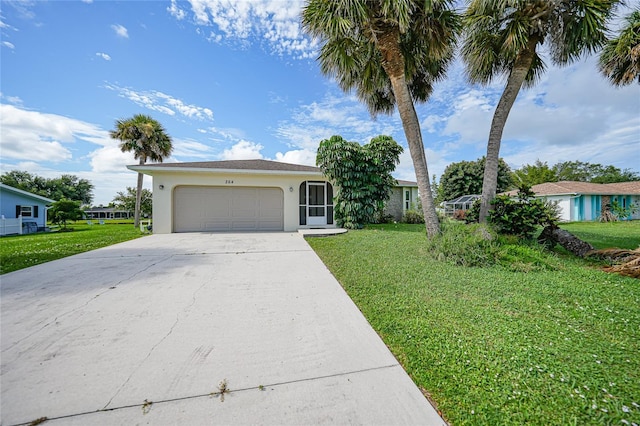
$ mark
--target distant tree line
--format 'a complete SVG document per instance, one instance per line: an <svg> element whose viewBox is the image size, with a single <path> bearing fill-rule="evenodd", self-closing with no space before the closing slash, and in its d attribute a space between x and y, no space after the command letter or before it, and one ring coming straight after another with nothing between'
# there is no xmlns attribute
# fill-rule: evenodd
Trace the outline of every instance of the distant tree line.
<svg viewBox="0 0 640 426"><path fill-rule="evenodd" d="M627 169L621 169L611 165L606 165L577 161L571 161L559 162L552 166L538 160L533 164L527 164L513 172L503 159L499 159L499 164L497 182L497 193L504 192L524 185L529 187L546 182L575 181L597 183L614 183L640 180L640 173ZM464 161L452 163L446 168L437 186L434 181L436 200L440 202L454 199L463 195L481 194L482 190L485 167L485 158L483 157L475 161Z"/></svg>
<svg viewBox="0 0 640 426"><path fill-rule="evenodd" d="M58 201L65 199L78 202L82 205L90 205L93 199L93 192L94 186L88 179L82 179L77 176L69 174L64 174L59 177L53 178L44 178L40 176L34 175L26 171L13 170L0 175L0 182L9 186Z"/></svg>

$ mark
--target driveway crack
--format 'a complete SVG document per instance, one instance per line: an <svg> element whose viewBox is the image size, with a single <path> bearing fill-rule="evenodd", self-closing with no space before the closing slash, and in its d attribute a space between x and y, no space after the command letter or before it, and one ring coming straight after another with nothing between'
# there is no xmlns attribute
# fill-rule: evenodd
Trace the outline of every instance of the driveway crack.
<svg viewBox="0 0 640 426"><path fill-rule="evenodd" d="M161 345L173 332L180 320L180 315L189 311L196 301L196 294L209 282L203 282L193 293L191 302L181 311L176 314L176 319L166 334L156 343L152 346L146 356L142 359L115 393L101 410L107 410L109 406L112 402L125 387L140 368L150 357L157 347Z"/></svg>

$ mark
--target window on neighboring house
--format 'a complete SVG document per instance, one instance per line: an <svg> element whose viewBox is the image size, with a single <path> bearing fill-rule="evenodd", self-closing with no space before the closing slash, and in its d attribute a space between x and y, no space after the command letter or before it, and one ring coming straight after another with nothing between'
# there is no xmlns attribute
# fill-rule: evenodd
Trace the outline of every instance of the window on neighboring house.
<svg viewBox="0 0 640 426"><path fill-rule="evenodd" d="M21 206L21 208L20 212L23 218L24 217L32 217L32 206Z"/></svg>
<svg viewBox="0 0 640 426"><path fill-rule="evenodd" d="M405 210L409 210L411 206L411 203L410 190L405 190Z"/></svg>
<svg viewBox="0 0 640 426"><path fill-rule="evenodd" d="M24 218L29 217L37 218L38 216L38 206L25 206L17 205L16 208L16 217L21 216Z"/></svg>

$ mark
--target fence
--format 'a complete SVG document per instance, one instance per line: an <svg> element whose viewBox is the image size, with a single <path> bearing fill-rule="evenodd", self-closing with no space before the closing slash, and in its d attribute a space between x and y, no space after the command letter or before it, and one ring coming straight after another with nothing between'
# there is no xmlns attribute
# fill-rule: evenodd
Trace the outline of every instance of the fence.
<svg viewBox="0 0 640 426"><path fill-rule="evenodd" d="M22 216L17 217L19 218L13 219L0 218L0 236L8 235L13 234L22 234Z"/></svg>

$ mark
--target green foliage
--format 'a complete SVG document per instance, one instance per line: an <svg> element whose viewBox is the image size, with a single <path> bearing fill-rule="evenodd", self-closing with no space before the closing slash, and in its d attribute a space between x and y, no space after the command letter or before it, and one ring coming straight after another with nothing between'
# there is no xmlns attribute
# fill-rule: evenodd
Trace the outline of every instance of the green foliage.
<svg viewBox="0 0 640 426"><path fill-rule="evenodd" d="M0 274L6 273L69 256L137 238L143 235L138 229L129 225L112 224L101 226L90 226L79 221L74 227L74 232L51 232L3 237L0 246Z"/></svg>
<svg viewBox="0 0 640 426"><path fill-rule="evenodd" d="M484 225L464 225L460 223L450 222L443 225L443 230L441 234L433 238L428 239L426 243L426 249L435 260L442 261L446 261L456 265L474 267L490 266L496 264L499 253L499 247L495 241L495 237Z"/></svg>
<svg viewBox="0 0 640 426"><path fill-rule="evenodd" d="M548 166L547 162L541 162L538 158L533 165L526 164L519 169L513 172L513 182L517 184L526 185L530 187L534 185L550 182L554 182L558 181L558 177L551 167Z"/></svg>
<svg viewBox="0 0 640 426"><path fill-rule="evenodd" d="M640 174L629 169L622 170L614 166L588 163L579 161L569 161L557 163L551 167L537 159L533 165L526 164L519 169L513 172L513 181L517 184L522 184L531 186L547 182L568 181L577 181L599 183L611 183L633 181L640 180Z"/></svg>
<svg viewBox="0 0 640 426"><path fill-rule="evenodd" d="M498 233L518 236L524 239L531 239L539 226L556 225L558 221L558 211L555 205L548 203L541 199L534 198L534 194L529 187L523 185L519 187L517 199L513 199L507 195L499 195L492 201L493 209L489 214L489 223L495 228Z"/></svg>
<svg viewBox="0 0 640 426"><path fill-rule="evenodd" d="M637 204L633 204L633 203L626 207L623 207L617 200L613 200L603 214L600 219L600 221L611 221L626 220L630 216L638 211L639 208ZM611 215L606 216L607 212ZM604 219L608 217L608 220Z"/></svg>
<svg viewBox="0 0 640 426"><path fill-rule="evenodd" d="M634 356L640 349L640 311L634 302L640 298L640 288L636 280L605 273L594 268L583 259L560 257L515 237L498 237L493 243L500 248L495 266L469 268L436 260L426 251L423 226L417 225L393 224L371 226L339 236L308 241L417 385L428 393L448 423L454 425L622 425L640 421L640 383L636 376L640 368L640 357ZM591 233L607 241L609 232L630 231L633 224L637 234L640 221L609 224L589 223ZM446 223L443 232L450 232Z"/></svg>
<svg viewBox="0 0 640 426"><path fill-rule="evenodd" d="M597 249L601 249L614 247L632 250L640 248L640 221L622 221L613 223L581 222L564 223L560 224L560 228L564 229L575 235L579 238L590 243Z"/></svg>
<svg viewBox="0 0 640 426"><path fill-rule="evenodd" d="M405 212L403 216L402 222L409 224L423 224L424 222L424 218L423 214L421 210L413 209L412 209L405 211Z"/></svg>
<svg viewBox="0 0 640 426"><path fill-rule="evenodd" d="M482 190L485 162L485 156L475 161L463 161L449 164L441 177L438 187L438 196L437 201L445 201L454 199L463 195L481 194ZM509 190L512 186L511 171L509 167L503 159L499 159L499 163L497 192L501 192Z"/></svg>
<svg viewBox="0 0 640 426"><path fill-rule="evenodd" d="M379 136L374 138L367 144L363 146L355 142L348 142L340 136L333 136L321 142L317 152L316 162L326 177L330 179L336 187L336 193L334 199L334 209L336 222L339 226L351 229L359 229L365 224L374 222L376 212L383 210L385 201L389 199L390 192L396 182L391 173L399 161L399 156L403 150L390 136Z"/></svg>
<svg viewBox="0 0 640 426"><path fill-rule="evenodd" d="M162 124L149 116L141 114L137 114L128 119L121 119L116 121L116 128L110 132L111 138L116 139L120 141L120 148L122 152L133 152L134 158L139 160L139 164L143 165L148 160L162 162L165 158L170 156L173 150L172 139L166 132ZM139 226L141 208L140 204L142 195L143 174L138 172L138 179L136 191L136 201L134 219L134 226Z"/></svg>
<svg viewBox="0 0 640 426"><path fill-rule="evenodd" d="M601 72L607 77L612 84L619 86L628 85L635 81L640 82L640 7L636 6L636 9L625 18L625 23L618 36L608 41L602 50L599 63Z"/></svg>
<svg viewBox="0 0 640 426"><path fill-rule="evenodd" d="M481 204L481 200L477 199L467 211L464 219L466 223L478 223L479 221L480 210Z"/></svg>
<svg viewBox="0 0 640 426"><path fill-rule="evenodd" d="M93 198L93 190L94 186L88 179L81 179L74 175L64 174L59 177L55 178L46 179L36 175L33 175L26 171L13 170L2 174L0 177L0 182L15 188L56 200L67 199L77 201L84 205L89 205Z"/></svg>
<svg viewBox="0 0 640 426"><path fill-rule="evenodd" d="M640 180L640 174L639 174L628 169L622 170L611 165L606 166L578 161L567 161L555 164L552 169L556 175L558 181L577 181L599 183L611 183Z"/></svg>
<svg viewBox="0 0 640 426"><path fill-rule="evenodd" d="M130 212L135 211L136 197L136 188L131 187L127 187L126 192L119 191L112 201L113 206ZM143 217L150 217L152 213L152 192L144 187L141 193L141 203L140 210Z"/></svg>
<svg viewBox="0 0 640 426"><path fill-rule="evenodd" d="M80 208L79 202L62 198L61 200L54 202L48 212L49 220L54 224L61 225L63 229L67 229L67 222L79 220L83 218L83 212Z"/></svg>

